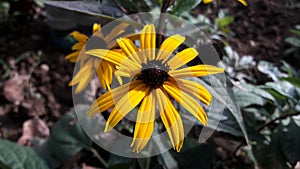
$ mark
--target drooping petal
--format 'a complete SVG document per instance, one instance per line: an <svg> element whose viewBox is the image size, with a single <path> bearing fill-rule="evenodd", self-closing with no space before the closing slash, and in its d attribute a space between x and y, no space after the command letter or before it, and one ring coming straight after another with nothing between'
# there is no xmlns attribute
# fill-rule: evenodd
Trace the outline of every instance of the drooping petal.
<svg viewBox="0 0 300 169"><path fill-rule="evenodd" d="M141 45L141 49L149 60L151 60L155 59L155 55L156 41L156 35L155 28L153 24L147 24L149 25L145 25L141 33L140 41Z"/></svg>
<svg viewBox="0 0 300 169"><path fill-rule="evenodd" d="M74 37L78 42L86 42L88 39L89 38L85 35L77 31L75 31L70 34L70 35Z"/></svg>
<svg viewBox="0 0 300 169"><path fill-rule="evenodd" d="M163 84L163 88L168 92L168 94L172 97L179 103L188 111L196 117L202 124L206 125L207 123L207 116L205 112L199 103L190 96L176 87L177 86L167 81Z"/></svg>
<svg viewBox="0 0 300 169"><path fill-rule="evenodd" d="M79 42L77 43L72 46L72 50L81 50L85 44L85 42Z"/></svg>
<svg viewBox="0 0 300 169"><path fill-rule="evenodd" d="M140 64L141 64L141 60L140 57L137 52L139 51L137 47L135 45L130 39L124 38L119 38L121 39L117 39L117 42L121 48L130 59Z"/></svg>
<svg viewBox="0 0 300 169"><path fill-rule="evenodd" d="M110 50L102 49L94 49L86 52L86 54L92 55L93 56L101 58L110 62L118 66L122 65L127 67L130 68L140 69L141 67L141 65L140 65L135 62L134 62L127 58L128 57L118 52Z"/></svg>
<svg viewBox="0 0 300 169"><path fill-rule="evenodd" d="M141 83L138 81L134 81L129 83L128 83L108 91L102 95L93 102L89 109L87 113L87 116L92 116L104 111L105 111L113 107L120 99L122 97L130 90L131 90Z"/></svg>
<svg viewBox="0 0 300 169"><path fill-rule="evenodd" d="M140 103L141 100L149 93L150 89L150 87L149 87L141 81L138 80L136 81L140 83L134 88L133 88L126 93L115 105L115 106L110 115L107 121L106 126L104 131L106 132L109 131L125 116Z"/></svg>
<svg viewBox="0 0 300 169"><path fill-rule="evenodd" d="M174 70L181 67L182 66L186 64L190 61L194 59L198 54L198 52L193 48L188 48L178 53L166 63L169 65L170 69Z"/></svg>
<svg viewBox="0 0 300 169"><path fill-rule="evenodd" d="M212 97L208 90L204 87L202 85L190 80L180 79L182 78L175 78L177 79L172 79L171 78L170 83L175 84L177 83L178 88L181 90L186 92L190 94L194 97L196 98L207 105L210 105L212 98Z"/></svg>
<svg viewBox="0 0 300 169"><path fill-rule="evenodd" d="M76 94L81 92L89 83L92 78L94 72L93 71L93 60L89 60L86 64L83 65L74 77L69 83L69 86L72 86L78 84L75 90L75 92Z"/></svg>
<svg viewBox="0 0 300 169"><path fill-rule="evenodd" d="M175 70L171 70L168 72L170 76L177 78L186 77L194 77L205 76L213 74L223 73L225 69L210 65L198 65L196 66L186 67L186 68Z"/></svg>
<svg viewBox="0 0 300 169"><path fill-rule="evenodd" d="M72 62L76 62L77 59L79 54L80 54L80 51L76 51L66 56L65 59L68 60Z"/></svg>
<svg viewBox="0 0 300 169"><path fill-rule="evenodd" d="M108 88L109 91L110 89L110 85L112 82L113 75L114 71L114 65L111 63L107 61L103 60L100 63L100 65L96 67L97 71L97 73L99 81L103 88L104 89Z"/></svg>
<svg viewBox="0 0 300 169"><path fill-rule="evenodd" d="M156 59L159 60L166 61L169 57L174 51L180 45L184 42L185 38L185 37L178 34L174 35L169 37L165 40L164 41L160 47L160 49L157 55Z"/></svg>
<svg viewBox="0 0 300 169"><path fill-rule="evenodd" d="M173 105L169 98L167 94L159 88L157 88L156 91L156 96L158 104L160 111L160 116L166 129L169 136L174 149L178 152L179 152L183 144L184 137L184 133L183 126L181 119L178 112Z"/></svg>
<svg viewBox="0 0 300 169"><path fill-rule="evenodd" d="M154 129L154 125L156 108L155 103L156 105L155 98L152 92L150 92L143 100L139 109L137 116L135 127L133 140L131 144L131 147L133 147L134 151L139 152L146 146L150 139L152 135Z"/></svg>

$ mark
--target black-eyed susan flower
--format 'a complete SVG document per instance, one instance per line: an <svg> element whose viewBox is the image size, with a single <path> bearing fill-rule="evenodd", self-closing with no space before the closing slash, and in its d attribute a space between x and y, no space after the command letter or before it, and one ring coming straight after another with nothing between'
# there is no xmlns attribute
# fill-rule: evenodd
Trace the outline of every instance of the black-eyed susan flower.
<svg viewBox="0 0 300 169"><path fill-rule="evenodd" d="M247 4L246 0L236 0L238 1L244 5L245 6L247 6ZM204 0L203 2L206 4L210 3L214 0Z"/></svg>
<svg viewBox="0 0 300 169"><path fill-rule="evenodd" d="M110 89L110 85L112 81L113 75L115 69L115 65L111 62L105 60L101 61L99 58L91 56L85 55L87 54L80 55L81 51L83 54L86 50L86 44L89 39L88 36L77 31L75 31L70 34L77 40L77 43L73 45L72 50L76 50L74 52L66 56L66 59L72 62L80 62L80 69L74 77L69 84L69 86L77 85L74 93L80 93L84 89L85 89L92 79L95 72L97 73L100 84L105 90L106 88ZM118 25L106 36L104 36L101 30L101 26L98 24L93 24L93 33L97 39L96 43L100 43L105 46L102 47L107 49L111 48L114 44L114 39L118 36L123 33L128 24L123 23Z"/></svg>
<svg viewBox="0 0 300 169"><path fill-rule="evenodd" d="M111 50L99 49L90 50L85 53L95 56L113 63L117 66L115 74L127 78L131 78L130 82L117 87L101 95L91 106L87 114L91 116L104 111L113 108L106 123L105 132L110 131L125 116L134 108L139 106L134 132L133 140L131 145L136 152L140 152L147 144L154 130L155 118L157 112L158 112L168 134L174 149L179 152L182 146L184 138L184 133L182 121L179 114L170 98L171 97L198 119L202 124L206 125L207 121L207 115L197 100L199 100L208 106L212 99L210 93L202 86L196 82L184 79L187 77L196 77L219 73L223 72L223 69L210 65L199 65L188 67L184 67L187 63L196 57L199 53L193 48L188 48L176 53L176 49L184 42L185 37L177 34L169 37L161 44L160 48L156 52L156 33L154 25L151 24L144 27L140 36L140 49L129 39L125 38L120 38L116 41L124 53L119 53ZM158 111L155 106L158 105Z"/></svg>

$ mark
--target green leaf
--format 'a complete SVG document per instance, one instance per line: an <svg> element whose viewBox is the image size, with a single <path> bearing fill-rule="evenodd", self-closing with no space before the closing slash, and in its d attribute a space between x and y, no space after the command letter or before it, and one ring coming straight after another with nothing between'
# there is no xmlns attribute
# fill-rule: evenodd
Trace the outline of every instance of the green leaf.
<svg viewBox="0 0 300 169"><path fill-rule="evenodd" d="M61 8L66 10L73 11L78 13L89 14L87 15L97 16L103 19L112 20L116 19L123 16L124 15L123 12L118 9L118 8L106 5L103 5L99 3L95 2L75 1L49 1L44 1L45 5L46 3L46 7L48 6L57 8ZM46 10L54 10L51 8L46 8Z"/></svg>
<svg viewBox="0 0 300 169"><path fill-rule="evenodd" d="M274 66L273 63L272 63L265 61L260 61L257 66L258 70L263 73L269 76L274 80L272 81L278 81L279 78L283 77L287 77L287 74L281 72L278 68L279 67Z"/></svg>
<svg viewBox="0 0 300 169"><path fill-rule="evenodd" d="M295 89L289 82L285 81L280 81L276 82L268 82L264 85L267 87L272 89L276 91L282 95L293 99L295 95Z"/></svg>
<svg viewBox="0 0 300 169"><path fill-rule="evenodd" d="M174 5L171 13L177 15L181 15L182 13L190 11L192 9L198 5L202 0L176 0L175 4Z"/></svg>
<svg viewBox="0 0 300 169"><path fill-rule="evenodd" d="M252 105L259 105L261 106L265 104L266 102L263 98L255 94L245 91L244 91L240 89L234 88L233 92L234 92L238 105L242 108Z"/></svg>
<svg viewBox="0 0 300 169"><path fill-rule="evenodd" d="M4 169L47 169L49 168L45 162L35 153L35 151L28 147L21 146L15 143L8 141L0 139L0 167Z"/></svg>
<svg viewBox="0 0 300 169"><path fill-rule="evenodd" d="M289 37L285 39L285 43L286 42L292 45L292 46L299 47L300 47L300 39L299 39L295 37Z"/></svg>
<svg viewBox="0 0 300 169"><path fill-rule="evenodd" d="M217 18L215 21L216 24L221 28L223 28L230 25L234 20L235 19L231 16L226 16L222 18Z"/></svg>
<svg viewBox="0 0 300 169"><path fill-rule="evenodd" d="M281 80L287 81L293 85L298 88L300 88L300 78L295 78L289 77L287 78L281 78Z"/></svg>
<svg viewBox="0 0 300 169"><path fill-rule="evenodd" d="M57 157L63 161L68 159L80 151L84 148L88 148L87 149L91 147L92 142L82 128L77 118L74 110L72 110L72 111L65 114L54 126L51 133L48 144L48 147L51 153L52 153ZM80 108L75 109L78 111L85 111L87 107L82 107L82 109ZM81 112L81 114L85 114L83 113Z"/></svg>
<svg viewBox="0 0 300 169"><path fill-rule="evenodd" d="M283 134L281 138L281 142L283 151L288 161L293 164L297 164L295 163L300 160L300 139L299 135L300 131L300 127L293 121L295 120L291 120L290 124L287 126L286 130L283 131Z"/></svg>
<svg viewBox="0 0 300 169"><path fill-rule="evenodd" d="M218 86L213 88L208 85L202 80L198 78L193 78L198 82L208 89L212 95L214 99L216 99L221 103L225 105L230 111L233 116L241 129L242 132L247 143L249 144L248 136L241 112L237 104L237 102L232 90L228 87L225 86L224 82L219 79L215 76L209 76L211 82L212 81L214 84L214 86Z"/></svg>

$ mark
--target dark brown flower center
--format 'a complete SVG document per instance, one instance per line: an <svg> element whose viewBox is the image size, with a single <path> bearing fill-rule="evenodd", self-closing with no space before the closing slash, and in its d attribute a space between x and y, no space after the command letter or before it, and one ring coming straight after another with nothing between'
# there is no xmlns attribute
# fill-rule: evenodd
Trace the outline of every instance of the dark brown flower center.
<svg viewBox="0 0 300 169"><path fill-rule="evenodd" d="M169 69L168 65L163 64L161 60L154 60L150 61L147 61L147 63L143 63L142 65L142 69L141 73L138 78L140 80L147 84L151 87L155 89L163 85L164 81L166 81L167 80L169 76L168 73Z"/></svg>

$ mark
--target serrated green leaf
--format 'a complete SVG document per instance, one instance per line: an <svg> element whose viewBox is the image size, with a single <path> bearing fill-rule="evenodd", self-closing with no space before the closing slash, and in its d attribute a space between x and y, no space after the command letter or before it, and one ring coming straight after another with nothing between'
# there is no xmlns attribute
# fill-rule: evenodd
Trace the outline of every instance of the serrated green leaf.
<svg viewBox="0 0 300 169"><path fill-rule="evenodd" d="M195 7L200 3L203 1L201 0L176 0L172 10L172 14L179 15L180 15L185 12L187 12L194 8Z"/></svg>
<svg viewBox="0 0 300 169"><path fill-rule="evenodd" d="M74 109L70 112L65 114L54 126L51 133L48 144L48 147L51 153L52 153L57 157L62 160L66 160L80 151L84 148L90 148L92 142L82 128L77 118ZM84 112L87 108L81 108ZM78 107L77 111L81 111Z"/></svg>
<svg viewBox="0 0 300 169"><path fill-rule="evenodd" d="M8 141L0 139L0 167L4 169L8 167L10 167L7 169L46 169L50 168L47 165L31 148L18 145L18 144Z"/></svg>

